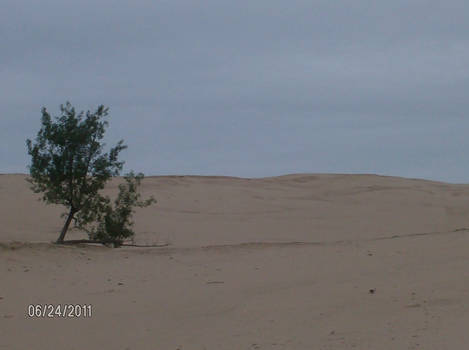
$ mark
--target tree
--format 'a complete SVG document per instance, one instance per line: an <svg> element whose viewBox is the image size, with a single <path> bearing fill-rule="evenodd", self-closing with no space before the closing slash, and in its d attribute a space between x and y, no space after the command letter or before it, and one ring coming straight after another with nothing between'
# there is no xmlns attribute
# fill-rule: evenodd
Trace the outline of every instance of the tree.
<svg viewBox="0 0 469 350"><path fill-rule="evenodd" d="M141 203L136 192L136 186L121 189L119 196L123 196L118 205L114 208L110 205L110 199L99 194L100 190L104 188L105 184L111 177L119 175L124 163L118 160L119 153L128 147L121 140L107 153L103 153L104 144L100 142L103 138L108 122L104 119L108 114L108 109L101 104L94 113L89 111L77 113L71 103L60 106L61 115L52 119L46 109L42 107L42 126L38 133L34 144L29 138L26 142L31 161L29 168L31 177L27 180L32 184L31 189L37 193L43 192L42 200L49 204L62 204L68 209L68 213L63 213L67 218L56 242L61 244L73 219L78 227L84 228L94 220L108 222L96 232L96 236L100 238L105 230L110 230L110 237L117 236L116 232L118 228L122 229L121 236L125 237L129 234L126 230L132 211L127 211L134 205L145 204L149 205L154 201ZM140 182L143 177L141 173L136 179L131 172L129 179L131 183ZM126 195L136 200L126 200ZM115 218L125 218L127 220L119 221ZM113 225L119 223L119 227ZM123 208L127 208L126 213Z"/></svg>

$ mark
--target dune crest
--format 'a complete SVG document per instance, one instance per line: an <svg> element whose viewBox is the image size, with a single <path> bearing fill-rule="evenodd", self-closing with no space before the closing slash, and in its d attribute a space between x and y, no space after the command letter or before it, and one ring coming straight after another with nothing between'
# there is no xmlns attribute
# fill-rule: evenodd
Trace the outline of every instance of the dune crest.
<svg viewBox="0 0 469 350"><path fill-rule="evenodd" d="M456 185L424 180L372 175L314 174L293 174L275 177L250 179L218 176L149 176L143 181L142 192L146 195L153 195L159 202L154 206L139 210L135 216L137 241L141 243L167 243L179 247L188 247L223 244L239 244L249 242L308 242L371 239L398 234L449 231L469 226L469 207L466 200L469 196L469 185ZM0 230L0 241L49 242L54 240L63 223L60 215L64 209L59 206L48 206L38 200L39 196L30 191L24 175L0 175L0 209L3 215L3 221ZM121 179L117 178L111 181L105 191L112 195ZM71 230L67 238L72 239L86 238L83 233Z"/></svg>

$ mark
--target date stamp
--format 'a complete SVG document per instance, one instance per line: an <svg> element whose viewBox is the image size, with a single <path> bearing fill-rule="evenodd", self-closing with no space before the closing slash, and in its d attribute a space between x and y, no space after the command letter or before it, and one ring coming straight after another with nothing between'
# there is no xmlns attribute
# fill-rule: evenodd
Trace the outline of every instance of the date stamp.
<svg viewBox="0 0 469 350"><path fill-rule="evenodd" d="M91 318L93 308L91 304L28 304L26 316L30 318Z"/></svg>

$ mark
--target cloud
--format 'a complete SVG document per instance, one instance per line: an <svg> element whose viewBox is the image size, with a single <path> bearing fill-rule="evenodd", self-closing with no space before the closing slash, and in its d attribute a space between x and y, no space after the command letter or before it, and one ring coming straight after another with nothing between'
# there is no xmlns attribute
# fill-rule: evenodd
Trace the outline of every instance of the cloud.
<svg viewBox="0 0 469 350"><path fill-rule="evenodd" d="M3 149L1 172L24 171L28 161L24 145L25 138L33 137L39 126L40 108L44 105L54 114L67 99L79 109L91 109L102 103L111 107L108 143L124 138L129 145L125 155L128 167L148 173L186 173L264 176L295 172L370 172L464 182L469 175L461 150L468 147L465 135L468 105L465 92L469 89L469 23L466 18L469 7L465 2L415 1L376 2L370 1L260 1L252 2L208 1L201 3L189 1L87 1L65 3L55 0L19 2L4 0L0 17L0 45L7 48L0 59L2 94L0 108L0 145Z"/></svg>

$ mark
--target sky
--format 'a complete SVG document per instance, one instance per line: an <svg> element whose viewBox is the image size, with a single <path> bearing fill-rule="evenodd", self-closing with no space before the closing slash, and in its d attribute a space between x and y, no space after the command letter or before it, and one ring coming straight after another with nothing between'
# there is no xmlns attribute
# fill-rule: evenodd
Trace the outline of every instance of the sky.
<svg viewBox="0 0 469 350"><path fill-rule="evenodd" d="M256 1L208 0L203 1L173 0L79 0L0 0L0 173L27 173L30 161L24 140L35 137L40 127L41 108L45 106L51 115L59 115L59 105L69 100L77 110L94 110L101 104L109 107L109 125L105 140L109 147L122 138L129 147L120 154L125 163L124 172L132 169L147 175L187 174L259 177L298 173L367 173L428 179L469 184L469 2L456 0L445 1L401 0L387 1L337 0L260 0Z"/></svg>

